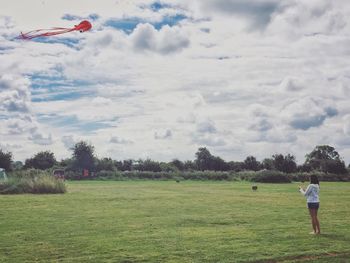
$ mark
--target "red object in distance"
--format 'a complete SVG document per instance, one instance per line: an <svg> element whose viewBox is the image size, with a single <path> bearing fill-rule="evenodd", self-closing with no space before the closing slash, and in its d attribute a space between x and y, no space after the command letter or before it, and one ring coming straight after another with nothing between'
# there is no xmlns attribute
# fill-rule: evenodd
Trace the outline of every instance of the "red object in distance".
<svg viewBox="0 0 350 263"><path fill-rule="evenodd" d="M63 28L57 27L49 29L41 29L30 31L26 33L20 33L22 34L18 36L19 39L23 39L27 40L39 37L45 37L62 34L74 31L78 31L82 33L91 29L92 27L91 23L89 21L85 20L76 25L72 28Z"/></svg>

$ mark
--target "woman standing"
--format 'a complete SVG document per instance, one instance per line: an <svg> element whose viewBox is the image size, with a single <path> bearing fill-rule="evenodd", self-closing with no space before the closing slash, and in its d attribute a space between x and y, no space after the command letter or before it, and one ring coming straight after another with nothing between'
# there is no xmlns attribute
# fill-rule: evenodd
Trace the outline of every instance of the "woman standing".
<svg viewBox="0 0 350 263"><path fill-rule="evenodd" d="M307 204L311 218L311 219L313 230L314 231L309 234L321 234L319 221L317 215L319 207L319 192L320 190L319 181L316 175L311 175L310 178L310 183L306 189L305 191L301 186L299 186L299 190L307 199Z"/></svg>

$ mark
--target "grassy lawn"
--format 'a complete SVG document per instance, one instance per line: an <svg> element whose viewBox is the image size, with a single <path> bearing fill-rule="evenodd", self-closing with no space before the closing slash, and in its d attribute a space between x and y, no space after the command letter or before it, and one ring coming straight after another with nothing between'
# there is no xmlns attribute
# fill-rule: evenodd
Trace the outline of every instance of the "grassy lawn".
<svg viewBox="0 0 350 263"><path fill-rule="evenodd" d="M171 181L134 181L112 182L86 181L82 182L68 182L68 190L67 194L47 195L16 195L0 196L0 262L349 262L350 258L350 183L321 183L321 205L319 216L323 233L319 236L309 235L311 228L305 199L298 193L297 184L260 184L257 192L251 191L251 184L243 182L201 182L185 181L178 183Z"/></svg>

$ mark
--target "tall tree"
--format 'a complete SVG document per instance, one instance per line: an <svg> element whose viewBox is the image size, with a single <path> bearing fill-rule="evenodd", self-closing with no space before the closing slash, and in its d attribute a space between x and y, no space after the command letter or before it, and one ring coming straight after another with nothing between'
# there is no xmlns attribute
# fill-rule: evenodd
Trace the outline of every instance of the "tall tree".
<svg viewBox="0 0 350 263"><path fill-rule="evenodd" d="M298 171L297 170L297 165L295 161L295 156L288 154L285 156L282 154L276 154L272 156L273 164L273 166L276 170L281 171L286 173L290 173Z"/></svg>
<svg viewBox="0 0 350 263"><path fill-rule="evenodd" d="M248 170L251 170L256 171L260 170L261 165L260 164L256 159L254 156L250 156L246 157L246 158L243 163L244 163L244 168Z"/></svg>
<svg viewBox="0 0 350 263"><path fill-rule="evenodd" d="M12 153L10 152L3 152L0 148L0 168L2 168L6 170L6 171L10 171L12 168Z"/></svg>
<svg viewBox="0 0 350 263"><path fill-rule="evenodd" d="M213 157L207 148L203 147L199 148L195 155L196 155L196 159L195 161L197 166L199 170L210 170Z"/></svg>
<svg viewBox="0 0 350 263"><path fill-rule="evenodd" d="M175 159L170 162L170 163L176 167L178 167L176 168L180 171L183 171L185 168L184 163L181 161L177 159Z"/></svg>
<svg viewBox="0 0 350 263"><path fill-rule="evenodd" d="M339 154L335 149L334 147L327 145L318 145L320 146L316 146L314 150L310 153L306 155L306 158L305 165L309 165L313 170L317 170L328 173L346 173L345 163L344 162L341 158Z"/></svg>
<svg viewBox="0 0 350 263"><path fill-rule="evenodd" d="M81 170L85 169L90 170L90 171L94 169L94 159L95 161L94 154L94 146L84 141L79 141L81 142L76 143L74 147L72 148L75 167L76 169Z"/></svg>

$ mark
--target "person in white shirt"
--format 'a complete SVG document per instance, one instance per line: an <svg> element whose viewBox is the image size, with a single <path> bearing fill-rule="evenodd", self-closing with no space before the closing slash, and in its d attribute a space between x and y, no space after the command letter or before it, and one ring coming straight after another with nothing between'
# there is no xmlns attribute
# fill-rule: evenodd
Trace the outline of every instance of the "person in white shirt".
<svg viewBox="0 0 350 263"><path fill-rule="evenodd" d="M306 189L306 190L299 186L299 190L307 199L307 204L311 218L312 225L313 229L313 232L309 234L319 234L321 233L320 228L320 224L317 215L319 207L319 192L320 190L319 181L316 175L311 175L310 178L310 183Z"/></svg>

